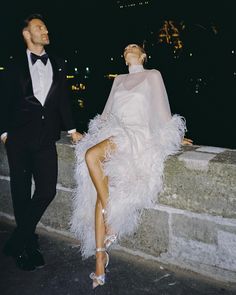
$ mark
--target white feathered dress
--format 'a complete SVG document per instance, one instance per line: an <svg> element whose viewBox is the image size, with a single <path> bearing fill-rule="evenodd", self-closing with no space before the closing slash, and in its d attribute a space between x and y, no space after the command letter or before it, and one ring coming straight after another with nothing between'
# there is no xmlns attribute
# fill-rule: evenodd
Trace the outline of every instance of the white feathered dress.
<svg viewBox="0 0 236 295"><path fill-rule="evenodd" d="M70 229L80 243L82 257L87 258L95 253L95 213L96 191L90 178L84 158L87 149L104 140L109 138L117 145L114 153L107 153L105 162L103 163L104 175L108 175L109 189L109 196L107 208L108 214L108 222L113 231L118 234L119 239L126 235L134 232L138 225L143 208L151 207L157 201L158 195L162 189L162 183L164 162L168 156L179 151L186 128L184 118L178 115L171 115L168 98L161 74L156 70L145 70L141 64L129 67L129 74L118 75L115 79L102 115L98 115L90 121L88 131L83 138L76 146L75 151L76 155L75 176L77 185L73 199L73 211L70 223Z"/></svg>

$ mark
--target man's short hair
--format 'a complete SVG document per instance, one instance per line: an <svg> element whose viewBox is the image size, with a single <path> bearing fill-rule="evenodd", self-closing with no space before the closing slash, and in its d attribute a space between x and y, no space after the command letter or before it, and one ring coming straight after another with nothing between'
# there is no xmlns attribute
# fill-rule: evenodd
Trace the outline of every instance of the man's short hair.
<svg viewBox="0 0 236 295"><path fill-rule="evenodd" d="M29 22L33 19L38 19L44 22L44 19L42 15L38 13L33 13L35 14L31 14L23 20L22 25L22 30L26 28L27 26L28 28Z"/></svg>

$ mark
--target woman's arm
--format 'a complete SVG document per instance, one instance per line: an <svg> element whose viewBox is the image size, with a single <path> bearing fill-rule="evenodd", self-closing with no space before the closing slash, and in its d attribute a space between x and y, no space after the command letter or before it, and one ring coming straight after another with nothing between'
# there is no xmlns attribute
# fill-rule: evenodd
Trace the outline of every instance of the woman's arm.
<svg viewBox="0 0 236 295"><path fill-rule="evenodd" d="M112 85L111 90L106 103L103 111L101 115L101 116L104 120L109 112L110 112L113 100L113 97L116 90L117 84L118 79L119 79L117 75L114 80Z"/></svg>
<svg viewBox="0 0 236 295"><path fill-rule="evenodd" d="M172 118L169 102L167 93L162 76L160 72L156 70L151 70L149 73L149 78L148 76L150 91L150 97L149 99L151 116L156 119L155 120L157 124L158 122L159 127L163 126L166 123Z"/></svg>

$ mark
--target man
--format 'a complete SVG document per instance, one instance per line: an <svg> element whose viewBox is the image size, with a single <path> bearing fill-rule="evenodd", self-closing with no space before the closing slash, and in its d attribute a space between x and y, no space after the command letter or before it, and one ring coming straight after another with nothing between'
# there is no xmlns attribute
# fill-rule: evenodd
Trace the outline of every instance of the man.
<svg viewBox="0 0 236 295"><path fill-rule="evenodd" d="M72 118L72 113L66 83L66 75L63 63L45 52L44 46L49 44L48 30L41 15L36 14L28 17L24 22L22 32L27 48L22 58L18 60L14 58L6 71L2 87L4 94L1 98L0 105L1 112L0 119L0 131L1 139L5 145L7 153L10 172L11 191L16 227L4 247L3 251L7 256L12 256L20 269L30 271L45 264L43 256L39 250L38 237L35 233L36 226L50 203L56 195L57 171L58 167L56 147L55 143L60 137L61 130L68 130L73 142L78 141L82 135L76 131ZM35 184L35 191L31 197L32 176Z"/></svg>

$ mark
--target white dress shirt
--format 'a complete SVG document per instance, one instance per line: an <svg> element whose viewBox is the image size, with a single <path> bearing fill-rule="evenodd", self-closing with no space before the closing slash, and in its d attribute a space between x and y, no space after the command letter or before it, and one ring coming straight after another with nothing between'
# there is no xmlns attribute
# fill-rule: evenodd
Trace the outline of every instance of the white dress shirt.
<svg viewBox="0 0 236 295"><path fill-rule="evenodd" d="M48 60L46 65L44 65L42 61L39 59L33 64L32 64L30 55L31 51L27 49L27 54L29 67L32 83L34 96L38 99L42 106L44 106L45 101L50 88L52 83L53 76L53 72L51 63L49 59ZM46 54L44 50L41 54L41 55Z"/></svg>
<svg viewBox="0 0 236 295"><path fill-rule="evenodd" d="M52 83L53 79L53 71L51 63L49 59L48 58L47 63L45 66L43 63L39 58L34 64L32 64L30 55L31 51L27 48L27 53L29 68L30 73L32 82L33 89L33 93L34 95L41 104L43 106L44 106L46 98ZM1 135L1 139L4 139L5 136L7 136L7 132L5 132ZM73 129L68 131L69 135L77 130ZM46 54L44 50L41 54L41 55Z"/></svg>

